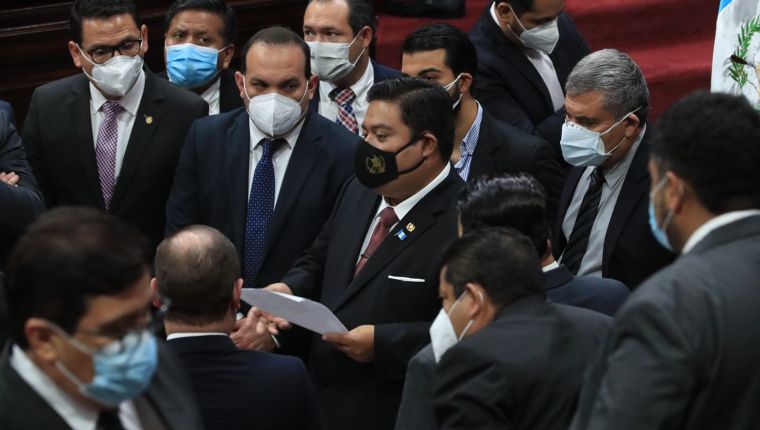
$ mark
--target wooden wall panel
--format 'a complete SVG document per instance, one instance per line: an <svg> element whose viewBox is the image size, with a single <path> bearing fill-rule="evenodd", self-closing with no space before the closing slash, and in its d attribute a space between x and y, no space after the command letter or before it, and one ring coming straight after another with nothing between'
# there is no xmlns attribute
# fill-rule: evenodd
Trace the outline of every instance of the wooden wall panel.
<svg viewBox="0 0 760 430"><path fill-rule="evenodd" d="M19 126L23 124L33 89L47 82L80 72L73 64L66 45L71 38L68 21L72 1L36 0L0 1L0 69L4 78L0 81L0 98L13 104ZM236 10L238 18L238 32L236 44L241 49L247 39L258 30L273 25L282 25L291 28L300 34L303 14L307 0L227 0L228 4ZM149 49L146 55L146 64L151 70L158 71L164 70L163 49L163 29L166 10L170 4L171 0L137 0L142 21L149 27ZM240 62L238 57L233 64Z"/></svg>

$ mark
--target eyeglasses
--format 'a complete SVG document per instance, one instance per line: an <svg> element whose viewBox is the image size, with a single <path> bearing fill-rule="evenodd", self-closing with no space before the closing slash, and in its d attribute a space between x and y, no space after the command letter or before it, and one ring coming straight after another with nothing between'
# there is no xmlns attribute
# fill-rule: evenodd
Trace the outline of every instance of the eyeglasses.
<svg viewBox="0 0 760 430"><path fill-rule="evenodd" d="M93 63L98 64L102 64L112 59L117 51L121 55L133 57L139 54L143 38L134 40L134 39L123 40L118 46L98 46L92 49L85 51L92 59Z"/></svg>

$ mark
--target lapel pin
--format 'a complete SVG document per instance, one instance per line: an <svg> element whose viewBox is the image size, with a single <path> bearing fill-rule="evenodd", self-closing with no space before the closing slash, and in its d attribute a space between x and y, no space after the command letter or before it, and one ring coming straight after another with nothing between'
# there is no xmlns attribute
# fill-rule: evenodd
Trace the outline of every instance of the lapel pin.
<svg viewBox="0 0 760 430"><path fill-rule="evenodd" d="M153 117L150 115L144 115L145 123L149 125L153 123Z"/></svg>
<svg viewBox="0 0 760 430"><path fill-rule="evenodd" d="M404 241L407 236L404 232L403 230L400 230L394 235L399 238L397 239Z"/></svg>
<svg viewBox="0 0 760 430"><path fill-rule="evenodd" d="M413 223L408 223L406 227L407 231L410 233L414 231L416 227Z"/></svg>

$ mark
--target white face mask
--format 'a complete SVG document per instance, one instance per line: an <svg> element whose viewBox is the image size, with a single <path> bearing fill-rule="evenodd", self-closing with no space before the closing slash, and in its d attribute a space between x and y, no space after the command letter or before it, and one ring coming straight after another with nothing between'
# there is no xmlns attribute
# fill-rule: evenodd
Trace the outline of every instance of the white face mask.
<svg viewBox="0 0 760 430"><path fill-rule="evenodd" d="M350 48L360 35L358 33L351 43L336 43L309 41L305 42L309 45L310 51L312 73L318 76L323 81L333 82L342 78L352 71L365 50L362 50L353 63L349 59Z"/></svg>
<svg viewBox="0 0 760 430"><path fill-rule="evenodd" d="M249 100L247 108L248 113L255 126L263 133L270 137L279 137L284 135L294 128L305 114L306 110L301 108L301 104L308 91L308 82L303 95L298 102L289 97L273 92L251 98L248 95L245 82L244 80L244 92Z"/></svg>
<svg viewBox="0 0 760 430"><path fill-rule="evenodd" d="M92 75L88 74L83 67L83 71L99 90L107 96L121 98L133 87L138 78L143 65L144 60L142 56L138 55L132 57L121 55L115 56L103 64L96 64L78 47L83 57L89 62L93 64Z"/></svg>
<svg viewBox="0 0 760 430"><path fill-rule="evenodd" d="M602 133L589 130L572 122L567 121L563 124L560 145L564 159L570 164L577 167L596 166L603 164L622 143L625 137L616 145L610 151L606 151L602 137L608 133L624 121L632 114L641 108L640 107L624 115L625 116Z"/></svg>
<svg viewBox="0 0 760 430"><path fill-rule="evenodd" d="M523 25L512 9L512 11L518 23L522 29L522 33L518 36L510 29L521 41L525 47L541 51L548 55L552 53L559 39L558 22L556 18L551 21L528 30Z"/></svg>
<svg viewBox="0 0 760 430"><path fill-rule="evenodd" d="M443 87L447 92L457 83L462 76L461 72L455 79L455 80L448 84ZM456 102L452 105L452 110L456 110L461 101L462 97L462 93L460 91L459 97Z"/></svg>
<svg viewBox="0 0 760 430"><path fill-rule="evenodd" d="M438 315L432 324L429 331L435 360L437 364L445 352L463 338L475 320L470 319L458 337L450 319L450 315L467 292L466 290L458 297L447 314L443 306L440 310ZM479 291L481 302L483 298Z"/></svg>

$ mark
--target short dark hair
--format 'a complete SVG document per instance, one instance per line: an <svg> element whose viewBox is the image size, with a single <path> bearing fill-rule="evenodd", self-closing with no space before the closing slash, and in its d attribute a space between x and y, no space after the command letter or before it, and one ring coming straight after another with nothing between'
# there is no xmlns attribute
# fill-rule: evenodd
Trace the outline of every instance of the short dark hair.
<svg viewBox="0 0 760 430"><path fill-rule="evenodd" d="M438 23L424 26L411 33L403 43L402 52L411 54L418 52L431 51L441 49L445 50L445 57L444 62L452 71L455 76L461 73L469 73L474 77L477 71L477 51L467 34L455 27L449 24Z"/></svg>
<svg viewBox="0 0 760 430"><path fill-rule="evenodd" d="M495 0L494 4L503 3L509 3L511 6L515 14L519 17L523 15L526 12L532 11L534 6L534 0Z"/></svg>
<svg viewBox="0 0 760 430"><path fill-rule="evenodd" d="M694 190L697 197L707 210L715 214L736 210L760 207L760 127L760 116L744 97L724 94L696 92L673 104L658 120L651 143L651 155L661 174L669 169L686 181Z"/></svg>
<svg viewBox="0 0 760 430"><path fill-rule="evenodd" d="M416 78L408 77L402 77L382 81L374 84L370 89L368 95L368 102L379 101L392 102L398 104L403 123L410 128L413 139L419 139L426 130L435 135L438 140L438 149L440 155L447 163L451 155L453 148L455 118L451 106L451 98L441 85Z"/></svg>
<svg viewBox="0 0 760 430"><path fill-rule="evenodd" d="M543 257L547 250L547 241L550 237L550 232L546 214L546 194L541 184L532 176L525 173L488 177L481 177L469 182L460 195L458 205L463 232L470 232L478 229L496 227L504 227L515 228L531 239L539 257Z"/></svg>
<svg viewBox="0 0 760 430"><path fill-rule="evenodd" d="M302 49L304 56L304 73L307 80L311 77L310 56L310 51L309 47L301 37L290 29L280 26L273 26L258 31L247 41L243 49L241 61L241 73L246 74L246 60L247 54L253 45L259 43L278 46L295 45Z"/></svg>
<svg viewBox="0 0 760 430"><path fill-rule="evenodd" d="M373 46L376 42L377 19L372 0L310 0L320 2L337 1L343 1L348 5L349 13L348 20L354 37L360 32L363 27L368 26L372 31L372 44Z"/></svg>
<svg viewBox="0 0 760 430"><path fill-rule="evenodd" d="M228 311L233 296L234 284L240 277L240 267L236 250L232 242L216 229L207 226L195 225L179 231L162 241L157 250L154 266L159 293L171 300L171 306L167 315L168 320L193 325L202 325L217 322L223 318Z"/></svg>
<svg viewBox="0 0 760 430"><path fill-rule="evenodd" d="M538 258L533 245L529 239L514 229L506 228L490 228L466 233L447 248L442 259L441 269L446 268L445 280L453 286L455 296L460 296L464 290L467 283L477 283L481 285L496 308L500 310L521 297L535 294L545 296L543 276Z"/></svg>
<svg viewBox="0 0 760 430"><path fill-rule="evenodd" d="M168 32L174 17L181 12L188 11L203 11L215 14L221 19L223 23L222 36L226 45L234 43L236 36L236 15L234 9L226 4L221 0L177 0L172 3L167 12L164 27L164 33Z"/></svg>
<svg viewBox="0 0 760 430"><path fill-rule="evenodd" d="M63 207L54 209L39 217L19 240L10 258L5 279L5 287L10 337L22 348L29 346L24 331L25 322L31 318L43 318L56 324L66 332L73 334L82 316L88 311L88 300L96 296L117 295L132 288L141 278L149 273L149 259L150 251L147 240L140 232L116 218L90 208Z"/></svg>
<svg viewBox="0 0 760 430"><path fill-rule="evenodd" d="M140 28L139 12L135 3L131 0L76 0L73 4L70 11L70 29L73 40L80 45L82 41L82 21L85 19L107 19L118 15L127 14L131 15L138 29Z"/></svg>

